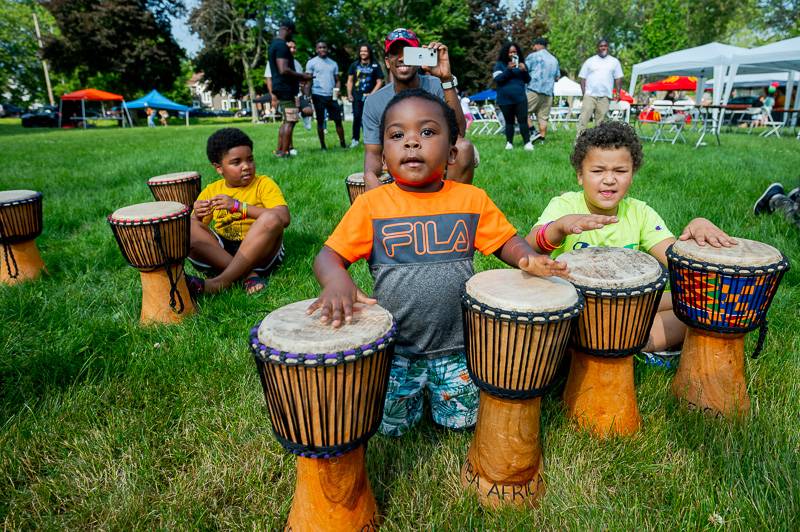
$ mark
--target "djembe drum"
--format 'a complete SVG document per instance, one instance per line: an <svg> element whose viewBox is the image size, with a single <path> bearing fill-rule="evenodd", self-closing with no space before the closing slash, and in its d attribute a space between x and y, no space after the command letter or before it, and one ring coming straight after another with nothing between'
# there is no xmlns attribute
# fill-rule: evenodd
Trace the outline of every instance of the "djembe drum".
<svg viewBox="0 0 800 532"><path fill-rule="evenodd" d="M585 308L573 332L570 344L572 355L569 373L564 393L568 416L598 436L604 437L610 434L629 435L637 432L641 423L634 384L633 355L641 351L647 341L667 279L666 271L655 258L642 252L621 248L603 248L591 247L559 255L558 260L568 264L570 280L585 298Z"/></svg>
<svg viewBox="0 0 800 532"><path fill-rule="evenodd" d="M297 455L297 477L293 503L285 529L294 531L339 530L369 530L377 527L377 506L368 481L365 465L366 443L380 426L397 328L389 312L378 306L356 305L352 321L337 329L320 323L318 315L308 316L306 310L314 300L307 300L285 306L270 313L251 333L250 341L275 435L280 444L289 452Z"/></svg>
<svg viewBox="0 0 800 532"><path fill-rule="evenodd" d="M676 316L688 326L677 371L672 383L672 391L675 396L704 411L725 416L743 415L749 413L750 405L744 374L744 337L746 333L760 327L760 333L754 357L760 352L766 331L766 314L783 276L790 264L780 251L769 245L746 239L737 239L738 245L728 248L723 247L699 246L694 240L676 241L667 251L673 306Z"/></svg>
<svg viewBox="0 0 800 532"><path fill-rule="evenodd" d="M476 430L461 473L462 486L477 491L481 504L492 507L506 505L533 506L544 491L542 476L543 463L540 439L540 413L541 397L548 389L563 357L573 322L583 306L583 299L569 283L560 279L533 277L518 270L493 270L476 274L466 284L466 291L462 298L467 366L469 374L481 391Z"/></svg>
<svg viewBox="0 0 800 532"><path fill-rule="evenodd" d="M148 185L154 197L157 201L171 201L181 203L191 208L196 200L201 190L201 178L199 173L191 171L184 172L173 173L152 177L148 180Z"/></svg>
<svg viewBox="0 0 800 532"><path fill-rule="evenodd" d="M109 216L108 220L123 256L129 264L140 271L142 287L142 305L140 321L144 324L156 322L173 323L194 312L194 306L187 288L183 264L189 253L189 207L177 202L151 202L133 205L119 209Z"/></svg>
<svg viewBox="0 0 800 532"><path fill-rule="evenodd" d="M0 245L2 245L2 264L0 264L0 282L7 284L12 284L37 278L45 267L34 240L42 233L42 194L38 192L29 190L11 190L9 191L0 191Z"/></svg>
<svg viewBox="0 0 800 532"><path fill-rule="evenodd" d="M363 172L359 172L350 175L346 178L345 182L351 205L357 197L365 192L366 187ZM385 185L394 182L394 180L389 174L383 173L379 178L380 183Z"/></svg>

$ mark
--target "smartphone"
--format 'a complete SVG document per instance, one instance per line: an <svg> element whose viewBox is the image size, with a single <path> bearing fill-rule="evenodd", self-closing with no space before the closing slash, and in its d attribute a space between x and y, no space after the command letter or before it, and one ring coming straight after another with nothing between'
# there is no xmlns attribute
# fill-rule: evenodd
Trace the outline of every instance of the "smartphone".
<svg viewBox="0 0 800 532"><path fill-rule="evenodd" d="M438 59L437 51L432 49L417 47L404 47L403 63L407 65L424 66L432 67L437 65Z"/></svg>
<svg viewBox="0 0 800 532"><path fill-rule="evenodd" d="M519 65L519 57L516 55L512 55L511 58L512 61L515 66L518 67Z"/></svg>

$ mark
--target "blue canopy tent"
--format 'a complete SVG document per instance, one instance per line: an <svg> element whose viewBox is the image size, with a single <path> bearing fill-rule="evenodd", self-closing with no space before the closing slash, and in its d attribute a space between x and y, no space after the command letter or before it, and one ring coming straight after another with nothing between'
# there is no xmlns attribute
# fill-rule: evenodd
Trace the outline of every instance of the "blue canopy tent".
<svg viewBox="0 0 800 532"><path fill-rule="evenodd" d="M469 97L470 101L476 102L490 100L496 100L497 94L494 89L488 89L473 95Z"/></svg>
<svg viewBox="0 0 800 532"><path fill-rule="evenodd" d="M141 98L128 102L124 105L129 109L143 109L148 107L154 109L163 110L181 111L185 113L186 121L186 125L189 126L189 115L190 107L179 104L172 101L165 97L155 89Z"/></svg>

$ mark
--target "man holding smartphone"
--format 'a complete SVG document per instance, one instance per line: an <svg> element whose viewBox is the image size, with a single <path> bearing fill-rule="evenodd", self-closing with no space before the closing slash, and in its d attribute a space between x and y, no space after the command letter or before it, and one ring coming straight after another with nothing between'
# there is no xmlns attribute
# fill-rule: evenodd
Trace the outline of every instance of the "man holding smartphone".
<svg viewBox="0 0 800 532"><path fill-rule="evenodd" d="M433 42L424 47L436 51L438 61L436 65L431 67L421 67L426 74L420 74L420 67L406 64L404 60L404 47L420 47L420 41L413 31L403 28L399 28L390 32L385 39L385 64L392 77L393 81L371 95L366 100L363 115L364 140L365 146L364 175L367 190L379 186L378 176L382 173L382 149L379 128L381 117L388 103L396 93L413 88L420 88L442 99L455 113L459 130L459 136L456 145L458 152L455 163L449 166L447 171L448 179L471 184L477 162L477 153L472 143L464 138L466 123L456 90L457 80L451 71L447 46L441 43Z"/></svg>

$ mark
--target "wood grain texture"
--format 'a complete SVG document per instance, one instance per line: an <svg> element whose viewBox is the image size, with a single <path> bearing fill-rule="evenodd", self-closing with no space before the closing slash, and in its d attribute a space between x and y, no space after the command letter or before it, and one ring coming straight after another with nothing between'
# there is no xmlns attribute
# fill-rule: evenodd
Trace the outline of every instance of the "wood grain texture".
<svg viewBox="0 0 800 532"><path fill-rule="evenodd" d="M542 477L543 461L540 438L540 417L541 397L524 400L502 399L481 391L477 425L474 436L461 472L461 482L465 488L476 491L481 504L488 507L497 507L509 505L534 507L545 489Z"/></svg>
<svg viewBox="0 0 800 532"><path fill-rule="evenodd" d="M744 334L722 334L688 327L684 341L678 368L671 386L673 394L692 408L700 409L710 414L728 417L748 415L750 408L750 399L747 391L744 370Z"/></svg>
<svg viewBox="0 0 800 532"><path fill-rule="evenodd" d="M0 248L0 283L10 285L38 278L45 269L45 266L34 240L9 245L13 254L13 259L16 263L16 269L10 255L6 255L6 251ZM9 266L12 274L16 272L16 277L9 276Z"/></svg>
<svg viewBox="0 0 800 532"><path fill-rule="evenodd" d="M144 325L155 323L177 323L187 316L195 313L195 307L190 296L181 264L181 266L171 266L174 277L180 275L177 287L184 304L183 312L177 313L170 305L170 285L166 269L161 269L151 272L140 272L142 287L142 305L140 323Z"/></svg>
<svg viewBox="0 0 800 532"><path fill-rule="evenodd" d="M360 447L339 457L330 459L297 458L297 478L293 502L288 518L285 530L295 532L307 532L329 531L333 532L366 531L378 529L377 505L368 480L365 465L365 446Z"/></svg>
<svg viewBox="0 0 800 532"><path fill-rule="evenodd" d="M572 354L571 364L564 395L568 417L574 419L582 427L589 429L592 433L601 438L616 435L627 436L635 433L641 428L641 418L637 403L633 372L633 357L610 358L593 356L576 350L571 350Z"/></svg>

